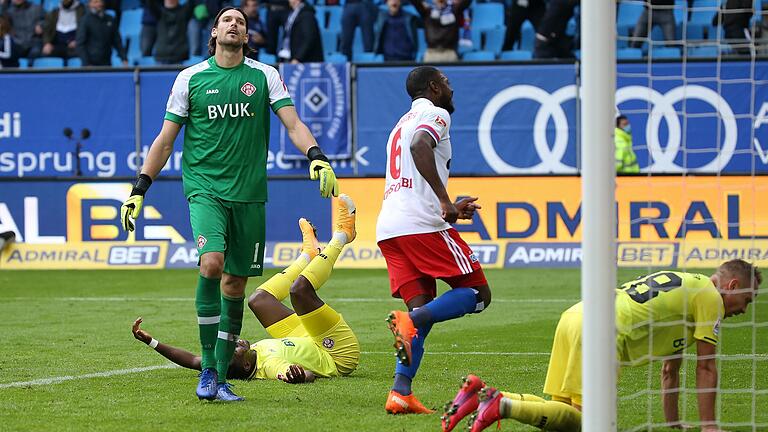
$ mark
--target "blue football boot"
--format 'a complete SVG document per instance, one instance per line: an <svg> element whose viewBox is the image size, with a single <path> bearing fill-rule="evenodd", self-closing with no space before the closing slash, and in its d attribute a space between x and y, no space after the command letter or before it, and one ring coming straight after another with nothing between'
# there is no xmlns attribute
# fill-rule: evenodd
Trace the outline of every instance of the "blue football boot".
<svg viewBox="0 0 768 432"><path fill-rule="evenodd" d="M214 400L217 398L217 372L215 368L205 368L200 375L200 380L196 390L196 394L199 399Z"/></svg>
<svg viewBox="0 0 768 432"><path fill-rule="evenodd" d="M233 402L242 401L245 399L238 396L233 393L230 387L233 386L229 383L219 383L218 385L216 397L217 400L225 402Z"/></svg>

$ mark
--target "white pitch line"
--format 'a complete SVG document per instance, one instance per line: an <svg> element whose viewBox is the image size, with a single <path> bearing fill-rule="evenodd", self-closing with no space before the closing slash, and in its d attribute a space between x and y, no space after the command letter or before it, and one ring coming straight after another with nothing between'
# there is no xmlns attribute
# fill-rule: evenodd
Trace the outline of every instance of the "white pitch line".
<svg viewBox="0 0 768 432"><path fill-rule="evenodd" d="M45 300L62 301L103 302L127 302L131 301L144 302L192 302L196 299L192 297L46 297ZM325 300L330 303L378 303L383 302L387 303L396 302L398 303L402 301L398 299L384 297L378 298L326 298ZM579 299L498 299L494 298L493 303L574 303L579 301ZM8 301L26 301L31 300L40 301L40 298L26 297L10 297L5 299Z"/></svg>
<svg viewBox="0 0 768 432"><path fill-rule="evenodd" d="M550 352L475 352L435 352L425 351L424 355L459 356L469 355L478 356L549 356ZM361 354L372 355L390 355L394 356L394 351L373 351L371 352L361 352Z"/></svg>
<svg viewBox="0 0 768 432"><path fill-rule="evenodd" d="M59 383L72 380L107 377L137 373L155 370L176 368L178 366L174 364L167 364L162 365L134 368L94 373L76 376L66 376L46 378L28 381L5 383L0 384L0 389L6 388L23 387L42 385L58 384Z"/></svg>

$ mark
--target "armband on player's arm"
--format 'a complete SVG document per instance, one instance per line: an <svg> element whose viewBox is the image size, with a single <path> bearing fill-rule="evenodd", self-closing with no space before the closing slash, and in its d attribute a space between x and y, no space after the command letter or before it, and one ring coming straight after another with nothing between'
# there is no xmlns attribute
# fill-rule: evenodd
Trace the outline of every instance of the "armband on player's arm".
<svg viewBox="0 0 768 432"><path fill-rule="evenodd" d="M319 147L315 145L309 148L306 155L310 162L309 172L311 180L320 180L320 192L322 197L328 198L332 196L338 196L338 183L334 172L330 165L329 160Z"/></svg>
<svg viewBox="0 0 768 432"><path fill-rule="evenodd" d="M123 204L121 207L121 218L123 229L131 233L135 228L134 221L139 217L143 202L144 196L152 183L151 177L146 174L141 173L135 183L130 196Z"/></svg>

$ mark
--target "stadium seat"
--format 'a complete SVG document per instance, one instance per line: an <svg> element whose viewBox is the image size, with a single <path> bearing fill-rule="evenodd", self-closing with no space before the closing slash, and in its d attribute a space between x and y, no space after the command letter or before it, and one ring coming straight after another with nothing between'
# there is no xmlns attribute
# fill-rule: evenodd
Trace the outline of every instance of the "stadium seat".
<svg viewBox="0 0 768 432"><path fill-rule="evenodd" d="M721 0L695 0L694 2L690 20L688 22L696 25L707 26L711 25L714 16L720 6Z"/></svg>
<svg viewBox="0 0 768 432"><path fill-rule="evenodd" d="M491 61L495 60L495 56L493 52L487 51L472 51L464 54L462 58L465 61Z"/></svg>
<svg viewBox="0 0 768 432"><path fill-rule="evenodd" d="M346 56L342 54L337 52L338 53L333 53L327 56L326 55L325 61L329 63L344 63L348 62Z"/></svg>
<svg viewBox="0 0 768 432"><path fill-rule="evenodd" d="M525 50L514 50L510 51L505 51L501 52L500 56L500 60L517 61L528 61L532 59L532 52Z"/></svg>
<svg viewBox="0 0 768 432"><path fill-rule="evenodd" d="M33 67L36 68L64 68L64 60L59 57L39 57L34 60Z"/></svg>
<svg viewBox="0 0 768 432"><path fill-rule="evenodd" d="M80 58L78 57L71 57L66 60L66 67L73 68L77 68L82 67L82 62Z"/></svg>
<svg viewBox="0 0 768 432"><path fill-rule="evenodd" d="M327 25L326 29L329 30L335 31L340 34L341 30L341 26L342 6L328 6L326 10L328 15L327 16Z"/></svg>
<svg viewBox="0 0 768 432"><path fill-rule="evenodd" d="M687 9L688 5L687 0L675 0L673 12L675 19L676 25L679 27L685 22L687 21L687 15L688 10Z"/></svg>
<svg viewBox="0 0 768 432"><path fill-rule="evenodd" d="M260 50L258 57L258 61L265 64L273 65L277 64L277 58L275 55L267 53L267 52L262 50L261 52Z"/></svg>
<svg viewBox="0 0 768 432"><path fill-rule="evenodd" d="M134 36L138 39L141 28L141 22L143 11L142 9L135 9L133 10L126 10L122 13L119 27L119 31L124 40L130 39Z"/></svg>
<svg viewBox="0 0 768 432"><path fill-rule="evenodd" d="M146 56L148 57L140 57L136 63L139 66L154 66L157 64L155 58L151 56Z"/></svg>
<svg viewBox="0 0 768 432"><path fill-rule="evenodd" d="M643 59L643 53L641 49L637 48L623 48L617 50L617 59Z"/></svg>
<svg viewBox="0 0 768 432"><path fill-rule="evenodd" d="M338 51L339 45L339 34L338 32L326 29L321 29L321 36L323 49L326 55Z"/></svg>
<svg viewBox="0 0 768 432"><path fill-rule="evenodd" d="M719 51L717 46L700 46L696 47L688 47L688 57L705 58L715 58L719 56Z"/></svg>
<svg viewBox="0 0 768 432"><path fill-rule="evenodd" d="M474 5L472 8L472 18L471 27L473 31L502 27L504 26L504 6L499 3L480 3Z"/></svg>
<svg viewBox="0 0 768 432"><path fill-rule="evenodd" d="M420 16L417 10L413 5L409 4L403 4L402 7L403 12L408 13L417 17L419 17Z"/></svg>
<svg viewBox="0 0 768 432"><path fill-rule="evenodd" d="M484 37L485 41L483 45L483 50L492 52L496 55L499 55L502 50L505 39L506 32L506 28L495 28L484 31Z"/></svg>
<svg viewBox="0 0 768 432"><path fill-rule="evenodd" d="M185 66L191 66L199 63L203 61L205 59L201 56L193 56L183 62L184 67Z"/></svg>
<svg viewBox="0 0 768 432"><path fill-rule="evenodd" d="M353 39L352 48L352 52L353 58L357 54L365 52L363 42L362 32L359 26L355 30Z"/></svg>
<svg viewBox="0 0 768 432"><path fill-rule="evenodd" d="M522 50L533 51L534 46L535 34L535 29L530 21L526 20L521 27L521 34L519 44L519 49Z"/></svg>
<svg viewBox="0 0 768 432"><path fill-rule="evenodd" d="M644 9L644 2L637 0L624 0L619 5L619 9L617 15L617 35L625 37L631 36L638 20Z"/></svg>
<svg viewBox="0 0 768 432"><path fill-rule="evenodd" d="M425 31L423 28L419 28L418 30L417 28L417 51L422 53L426 51L427 46L426 42Z"/></svg>
<svg viewBox="0 0 768 432"><path fill-rule="evenodd" d="M649 56L653 58L660 59L677 59L681 57L680 49L675 47L656 47L650 50Z"/></svg>
<svg viewBox="0 0 768 432"><path fill-rule="evenodd" d="M576 33L577 25L575 17L571 17L567 23L566 28L565 34L568 36L573 37Z"/></svg>
<svg viewBox="0 0 768 432"><path fill-rule="evenodd" d="M363 52L361 53L353 54L353 61L356 63L384 63L384 57L380 54L376 54L372 52Z"/></svg>
<svg viewBox="0 0 768 432"><path fill-rule="evenodd" d="M43 0L42 3L43 8L47 11L51 11L59 7L60 0Z"/></svg>
<svg viewBox="0 0 768 432"><path fill-rule="evenodd" d="M315 14L318 25L321 30L326 28L327 16L326 7L324 6L320 6L316 5L315 7L314 5L315 10Z"/></svg>
<svg viewBox="0 0 768 432"><path fill-rule="evenodd" d="M133 35L126 40L127 54L129 63L133 65L137 63L142 56L142 53L140 47L140 37L137 35Z"/></svg>
<svg viewBox="0 0 768 432"><path fill-rule="evenodd" d="M29 66L29 60L26 58L19 58L19 68L28 68Z"/></svg>

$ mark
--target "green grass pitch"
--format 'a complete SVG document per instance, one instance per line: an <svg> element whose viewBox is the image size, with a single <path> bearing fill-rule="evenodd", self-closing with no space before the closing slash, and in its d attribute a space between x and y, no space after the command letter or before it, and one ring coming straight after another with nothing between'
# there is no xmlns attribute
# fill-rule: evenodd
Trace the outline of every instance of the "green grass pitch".
<svg viewBox="0 0 768 432"><path fill-rule="evenodd" d="M123 430L372 431L439 431L439 414L428 416L389 416L383 408L393 373L394 357L384 319L389 310L403 307L401 302L390 298L385 270L337 270L320 292L321 298L343 314L359 338L363 352L359 368L352 376L304 385L292 385L271 381L236 382L235 391L248 399L240 404L201 403L195 398L196 372L175 367L14 387L6 384L68 376L79 376L169 364L166 360L133 338L129 329L134 318L144 316L144 328L160 341L197 351L197 330L193 297L197 271L191 270L156 271L64 271L0 273L0 310L2 334L0 348L0 430ZM495 301L486 312L437 325L427 340L427 353L414 385L415 394L428 406L438 409L455 394L462 374L476 372L490 384L509 391L541 394L552 336L559 314L579 298L579 274L577 270L487 270ZM733 360L721 361L721 387L727 390L720 396L719 409L722 421L768 423L768 329L763 325L754 330L751 325L723 328L722 354L734 355ZM644 423L650 411L654 423L663 421L659 399L640 393L647 388L659 389L659 362L649 366L623 370L619 382L619 429L632 429ZM727 321L731 323L767 322L767 301L759 299L747 314ZM253 341L267 335L246 307L243 336ZM680 409L688 420L697 420L695 392L685 394ZM507 420L501 424L504 431L531 431L536 429ZM688 389L695 389L695 363L685 362ZM625 281L645 271L622 269L618 277ZM740 359L737 355L753 353L753 344L758 359ZM256 278L249 283L248 294L264 279ZM754 386L758 396L743 393ZM753 430L736 426L728 430Z"/></svg>

